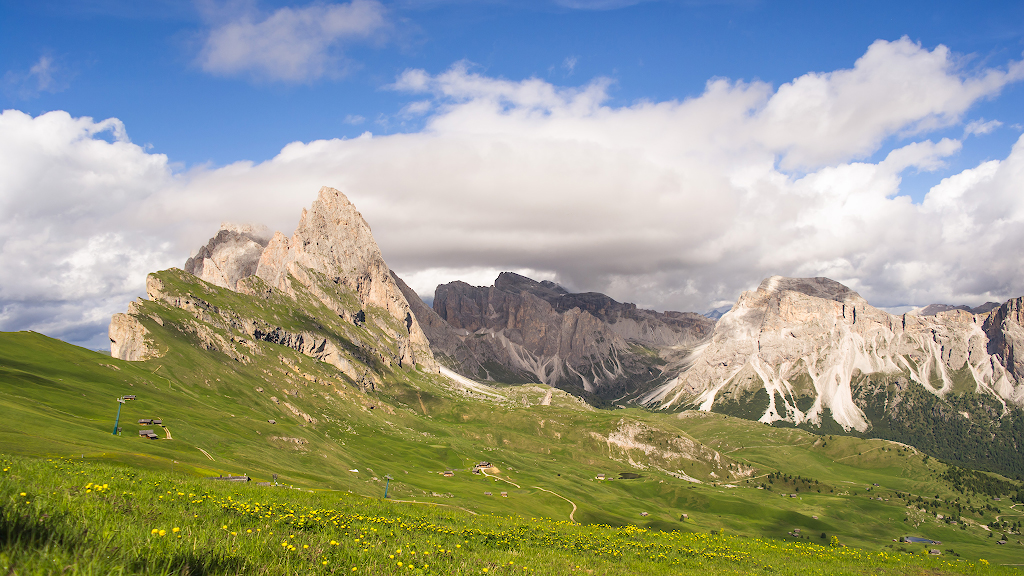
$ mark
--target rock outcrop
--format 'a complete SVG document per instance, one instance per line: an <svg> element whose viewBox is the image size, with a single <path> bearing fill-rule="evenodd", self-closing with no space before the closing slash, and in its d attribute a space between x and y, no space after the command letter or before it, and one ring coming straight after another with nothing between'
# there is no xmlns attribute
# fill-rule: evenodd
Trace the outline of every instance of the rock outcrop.
<svg viewBox="0 0 1024 576"><path fill-rule="evenodd" d="M330 291L322 288L324 280L346 287L356 295L363 308L376 307L385 310L397 323L379 323L380 328L403 343L402 364L422 364L426 369L436 372L438 368L430 350L428 341L412 312L408 302L395 282L364 218L342 193L332 188L324 187L309 211L303 210L298 226L290 239L279 232L275 234L261 255L256 274L271 286L289 293L295 293L291 282L296 281L315 294L326 305L340 315L347 314L345 304Z"/></svg>
<svg viewBox="0 0 1024 576"><path fill-rule="evenodd" d="M151 339L149 330L143 325L137 317L140 311L139 304L131 302L127 313L118 313L113 315L108 332L111 356L125 360L134 361L140 361L161 356L159 351Z"/></svg>
<svg viewBox="0 0 1024 576"><path fill-rule="evenodd" d="M250 229L224 228L186 266L191 272L174 269L152 274L147 279L148 302L132 303L127 314L114 315L110 328L112 356L128 360L142 360L158 354L145 318L164 324L163 317L178 318L165 327L189 336L198 348L219 352L246 365L266 353L264 342L284 346L333 366L350 381L364 388L376 385L381 370L417 367L436 373L438 369L427 340L384 261L364 219L339 191L324 187L310 210L305 211L291 240L278 232L270 241L264 241ZM186 312L186 318L166 312L165 306Z"/></svg>
<svg viewBox="0 0 1024 576"><path fill-rule="evenodd" d="M955 309L928 316L908 315L894 316L871 306L855 292L827 278L802 279L771 277L762 282L756 291L744 292L732 309L719 320L709 341L692 352L676 377L644 396L640 402L653 407L697 407L707 411L728 405L766 423L784 421L798 425L806 422L821 426L826 415L847 430L866 431L873 425L854 397L854 389L865 386L873 375L902 376L939 398L962 392L990 394L1004 404L1024 405L1021 348L1024 343L1020 299L1012 300L985 315Z"/></svg>
<svg viewBox="0 0 1024 576"><path fill-rule="evenodd" d="M254 275L262 254L270 239L270 233L265 227L251 226L240 226L225 223L214 237L192 257L187 260L183 269L205 281L235 291L238 280Z"/></svg>

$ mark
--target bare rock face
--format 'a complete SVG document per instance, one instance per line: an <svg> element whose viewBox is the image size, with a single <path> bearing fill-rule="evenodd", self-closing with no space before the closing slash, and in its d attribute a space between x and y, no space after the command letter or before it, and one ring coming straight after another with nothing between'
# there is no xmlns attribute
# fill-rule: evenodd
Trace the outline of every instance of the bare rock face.
<svg viewBox="0 0 1024 576"><path fill-rule="evenodd" d="M214 237L197 254L186 261L184 270L208 282L235 291L238 280L254 275L261 256L270 239L269 231L265 227L239 226L225 223Z"/></svg>
<svg viewBox="0 0 1024 576"><path fill-rule="evenodd" d="M989 393L1004 404L1024 405L1024 385L1020 384L1024 366L1021 346L1024 342L1020 299L1010 301L991 313L977 314L958 309L939 312L933 316L891 315L875 308L847 287L826 278L803 279L772 277L763 281L756 291L744 292L731 310L718 321L711 339L688 356L677 376L641 399L646 405L659 407L694 406L706 411L727 403L757 407L751 416L763 422L822 423L825 413L846 430L866 431L872 424L856 400L852 389L863 386L872 374L903 376L939 398L954 392Z"/></svg>
<svg viewBox="0 0 1024 576"><path fill-rule="evenodd" d="M1008 300L986 317L984 324L984 330L988 338L987 352L997 358L1000 364L1005 367L1011 380L1017 382L1024 382L1024 297Z"/></svg>
<svg viewBox="0 0 1024 576"><path fill-rule="evenodd" d="M133 302L129 304L128 314L118 313L113 316L108 331L112 357L132 361L139 361L159 357L160 353L149 337L149 332L138 318L138 304Z"/></svg>
<svg viewBox="0 0 1024 576"><path fill-rule="evenodd" d="M384 310L396 322L379 324L380 328L405 344L402 364L421 364L426 369L436 372L438 367L432 356L428 342L401 291L393 279L367 224L362 216L342 193L332 188L324 187L309 211L303 210L298 226L290 240L278 231L263 251L255 273L271 286L289 293L294 293L293 279L318 296L324 304L341 314L345 314L346 307L327 290L323 289L323 279L343 285L355 293L363 307L376 307Z"/></svg>
<svg viewBox="0 0 1024 576"><path fill-rule="evenodd" d="M431 319L424 322L434 352L447 360L455 370L470 377L508 382L537 381L610 400L636 393L661 374L659 348L668 346L693 345L709 335L714 322L697 314L665 313L637 309L635 305L620 303L599 293L572 294L550 281L540 282L509 272L500 274L492 287L474 287L460 281L437 287L432 313L414 310L418 317Z"/></svg>
<svg viewBox="0 0 1024 576"><path fill-rule="evenodd" d="M168 328L186 336L195 347L220 353L245 365L267 354L264 342L284 346L336 368L344 378L366 390L380 383L380 371L417 366L432 372L439 371L428 342L383 259L364 219L338 190L324 187L309 211L303 211L301 221L291 239L278 232L269 240L264 230L225 226L182 270L172 269L152 274L146 279L149 300L131 304L128 313L115 315L110 326L112 357L140 361L156 354L142 322L147 317L163 325L161 316L177 318ZM167 306L187 313L183 319L179 313L165 314Z"/></svg>

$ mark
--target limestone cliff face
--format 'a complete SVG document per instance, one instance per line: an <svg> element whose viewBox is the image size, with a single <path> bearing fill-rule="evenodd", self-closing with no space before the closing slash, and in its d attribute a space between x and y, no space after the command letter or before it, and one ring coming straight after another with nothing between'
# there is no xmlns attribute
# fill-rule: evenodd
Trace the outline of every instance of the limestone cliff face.
<svg viewBox="0 0 1024 576"><path fill-rule="evenodd" d="M427 332L435 352L446 357L456 370L471 377L509 382L532 380L592 394L609 400L635 393L660 375L660 363L656 349L663 346L693 345L709 334L714 322L695 314L661 313L637 309L633 304L623 304L597 293L572 294L552 282L539 282L505 271L491 287L475 287L459 281L437 287L432 313L414 311L421 317L430 318Z"/></svg>
<svg viewBox="0 0 1024 576"><path fill-rule="evenodd" d="M248 229L224 227L200 252L186 263L186 271L173 269L150 275L146 282L149 300L130 305L128 313L115 315L110 328L112 355L121 359L142 360L157 354L145 318L163 324L163 306L186 311L189 316L166 327L189 336L199 348L223 353L237 362L248 363L265 354L263 342L285 346L337 368L346 378L362 386L378 382L377 371L418 366L433 373L439 371L428 342L383 259L366 222L339 191L324 187L310 210L305 211L291 240L278 232L269 241Z"/></svg>
<svg viewBox="0 0 1024 576"><path fill-rule="evenodd" d="M269 231L265 228L250 226L240 226L228 224L222 224L221 228L206 246L202 247L197 254L187 260L183 269L207 282L235 291L238 280L254 275L261 256L270 239Z"/></svg>
<svg viewBox="0 0 1024 576"><path fill-rule="evenodd" d="M289 293L295 293L289 275L319 297L323 303L339 314L346 314L344 304L321 287L324 279L346 287L356 294L363 307L373 306L384 310L405 329L396 330L389 323L381 323L380 328L404 343L403 364L421 364L426 369L436 372L438 368L429 347L429 343L401 291L393 279L367 223L343 193L325 186L309 211L303 210L298 226L290 239L279 232L272 238L260 258L256 274L271 286Z"/></svg>
<svg viewBox="0 0 1024 576"><path fill-rule="evenodd" d="M1021 328L1020 299L1010 301L992 312L977 315L957 308L930 316L894 316L875 308L847 287L826 278L801 279L773 277L766 279L757 290L743 293L732 309L720 319L709 342L697 348L680 367L680 374L641 399L646 405L662 407L697 406L706 411L724 403L751 403L759 393L764 405L758 407L761 422L821 423L826 411L844 429L867 430L872 424L854 398L853 388L864 384L867 374L903 375L939 398L956 391L991 394L1004 403L1024 405L1024 385L1019 385L1020 353L1024 332Z"/></svg>
<svg viewBox="0 0 1024 576"><path fill-rule="evenodd" d="M161 356L159 351L150 338L150 333L137 318L140 309L138 303L132 302L129 306L128 313L118 313L113 316L108 331L111 355L113 357L131 361L140 361Z"/></svg>

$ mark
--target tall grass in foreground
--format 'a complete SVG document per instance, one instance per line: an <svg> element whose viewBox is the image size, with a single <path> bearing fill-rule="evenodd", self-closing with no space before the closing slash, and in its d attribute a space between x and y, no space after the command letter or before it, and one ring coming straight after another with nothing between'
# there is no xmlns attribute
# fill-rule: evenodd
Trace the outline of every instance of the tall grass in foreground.
<svg viewBox="0 0 1024 576"><path fill-rule="evenodd" d="M9 574L323 574L332 573L355 574L701 574L963 574L1016 573L995 566L899 553L873 552L844 547L754 539L717 534L648 531L634 527L585 526L558 521L473 514L447 508L372 499L340 492L312 492L224 483L70 459L41 460L0 456L0 570Z"/></svg>

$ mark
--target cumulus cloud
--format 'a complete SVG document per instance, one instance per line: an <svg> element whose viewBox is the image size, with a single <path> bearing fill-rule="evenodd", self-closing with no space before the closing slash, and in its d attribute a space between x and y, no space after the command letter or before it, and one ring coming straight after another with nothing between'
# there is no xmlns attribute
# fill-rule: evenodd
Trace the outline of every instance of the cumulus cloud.
<svg viewBox="0 0 1024 576"><path fill-rule="evenodd" d="M131 145L116 119L100 122L54 113L35 118L9 111L2 118L18 130L0 129L5 178L2 205L3 270L16 270L0 279L1 328L41 327L66 333L100 327L105 314L123 308L147 271L178 264L212 235L221 220L260 222L289 233L322 184L337 187L349 196L369 222L387 260L422 296L430 296L436 283L460 278L485 285L501 270L517 270L658 309L704 310L732 300L768 275L827 276L850 285L875 304L979 303L1024 294L1024 262L1016 255L1024 237L1024 138L1001 160L989 161L944 179L917 205L899 191L904 171L939 171L963 147L961 140L928 138L931 130L959 122L971 105L1019 78L1020 63L989 69L962 71L944 46L929 51L905 39L873 44L851 69L805 75L781 86L715 79L698 96L684 100L610 106L605 78L577 87L559 87L535 78L517 81L483 76L464 61L439 74L409 69L390 88L430 103L423 129L415 133L290 143L273 159L172 174L165 158ZM880 162L863 160L896 140ZM120 135L111 143L95 136L103 129Z"/></svg>
<svg viewBox="0 0 1024 576"><path fill-rule="evenodd" d="M389 29L386 8L377 0L353 0L348 4L316 3L302 8L282 7L268 16L246 11L218 25L209 31L198 61L203 70L218 75L249 74L259 78L287 82L304 82L344 72L343 45L351 41L378 38Z"/></svg>
<svg viewBox="0 0 1024 576"><path fill-rule="evenodd" d="M172 178L165 156L151 154L129 142L123 126L117 119L95 122L90 118L73 118L65 112L52 112L35 118L12 109L0 114L0 270L0 325L4 330L30 328L75 341L88 341L101 345L97 333L113 313L138 294L148 268L166 266L174 261L168 258L166 230L137 208L153 194L170 192ZM109 132L111 142L97 136Z"/></svg>

